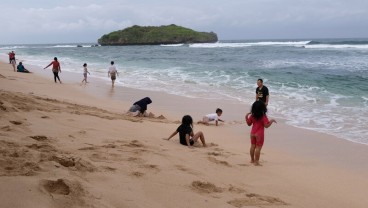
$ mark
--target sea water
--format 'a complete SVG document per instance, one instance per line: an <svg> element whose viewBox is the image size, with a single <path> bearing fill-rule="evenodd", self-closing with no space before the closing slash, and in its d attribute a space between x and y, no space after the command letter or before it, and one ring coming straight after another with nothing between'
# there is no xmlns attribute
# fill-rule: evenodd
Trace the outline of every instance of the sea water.
<svg viewBox="0 0 368 208"><path fill-rule="evenodd" d="M84 47L76 47L78 44L18 45L0 45L0 53L5 54L14 49L17 58L27 64L38 66L42 68L49 64L55 56L60 60L62 70L83 74L83 63L88 63L88 68L92 76L106 80L106 84L110 84L107 75L107 69L111 61L115 61L121 75L117 80L118 85L139 89L159 91L189 97L197 97L251 105L255 98L256 81L261 77L264 81L264 85L268 87L270 92L269 114L274 117L286 119L288 124L329 134L358 143L368 144L368 39L328 39L324 40L294 40L222 41L206 44L184 44L149 46L116 46L90 47L95 43L85 44L79 44Z"/></svg>

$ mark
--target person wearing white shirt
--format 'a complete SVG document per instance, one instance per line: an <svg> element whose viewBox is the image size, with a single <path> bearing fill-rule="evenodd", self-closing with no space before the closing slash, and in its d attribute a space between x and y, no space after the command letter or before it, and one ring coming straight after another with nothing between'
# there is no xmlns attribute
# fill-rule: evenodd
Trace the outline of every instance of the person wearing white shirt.
<svg viewBox="0 0 368 208"><path fill-rule="evenodd" d="M219 122L224 122L224 120L222 120L219 118L222 114L222 109L218 108L216 109L216 113L208 114L203 117L202 121L198 121L198 124L202 124L209 125L209 122L215 121L216 126L218 126L218 122L221 121Z"/></svg>
<svg viewBox="0 0 368 208"><path fill-rule="evenodd" d="M111 66L109 68L108 73L108 77L110 77L112 81L112 87L114 87L114 83L116 79L116 76L118 76L118 74L115 64L114 66L114 61L111 61Z"/></svg>

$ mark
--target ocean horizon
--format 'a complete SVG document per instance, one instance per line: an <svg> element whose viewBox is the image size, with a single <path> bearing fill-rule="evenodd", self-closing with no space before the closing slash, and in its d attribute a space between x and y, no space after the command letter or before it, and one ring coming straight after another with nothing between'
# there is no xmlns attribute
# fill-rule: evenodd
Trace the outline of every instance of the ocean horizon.
<svg viewBox="0 0 368 208"><path fill-rule="evenodd" d="M344 38L342 39L280 39L258 40L221 40L217 43L160 45L150 46L110 46L92 47L95 43L18 44L8 45L0 45L0 53L5 55L10 51L14 50L19 61L42 68L46 66L56 56L60 60L62 70L82 74L83 70L82 63L88 63L88 68L92 76L111 83L105 75L110 62L114 60L121 75L117 81L117 85L138 89L157 91L189 97L236 102L250 105L254 102L256 83L257 79L262 78L270 91L269 115L274 117L285 119L287 123L293 126L330 134L357 143L368 144L368 84L368 38Z"/></svg>

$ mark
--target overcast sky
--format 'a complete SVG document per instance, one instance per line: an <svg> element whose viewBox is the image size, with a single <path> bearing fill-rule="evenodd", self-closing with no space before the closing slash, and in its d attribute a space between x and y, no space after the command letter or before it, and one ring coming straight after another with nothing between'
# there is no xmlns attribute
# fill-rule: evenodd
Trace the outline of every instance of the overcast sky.
<svg viewBox="0 0 368 208"><path fill-rule="evenodd" d="M104 34L134 25L154 26L175 24L199 31L216 32L220 40L247 39L278 39L341 38L368 37L368 0L201 0L134 0L129 1L125 0L24 0L10 1L0 0L0 44L33 43L64 43L95 42Z"/></svg>

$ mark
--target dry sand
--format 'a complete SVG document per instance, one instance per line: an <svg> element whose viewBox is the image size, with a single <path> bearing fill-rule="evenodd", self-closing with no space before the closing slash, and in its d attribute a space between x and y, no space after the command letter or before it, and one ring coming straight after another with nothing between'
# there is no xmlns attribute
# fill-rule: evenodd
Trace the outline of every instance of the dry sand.
<svg viewBox="0 0 368 208"><path fill-rule="evenodd" d="M312 207L337 208L349 207L364 208L368 207L367 189L368 157L368 147L316 132L290 127L281 121L266 131L266 141L261 157L262 167L256 167L249 164L249 129L241 119L249 107L234 104L222 103L228 121L220 127L199 125L195 125L195 130L204 131L209 147L190 149L179 144L177 136L169 141L162 140L176 129L184 111L198 118L207 113L206 109L215 107L219 104L199 99L192 99L155 92L142 91L125 88L115 88L115 92L111 93L111 88L100 82L93 82L86 86L79 86L79 79L61 75L65 84L53 84L51 71L49 79L37 74L25 74L13 72L9 64L0 63L0 208L65 207L245 207ZM121 113L134 101L144 95L150 95L155 105L149 108L156 114L156 118L134 118L125 116ZM167 118L157 117L162 114Z"/></svg>

